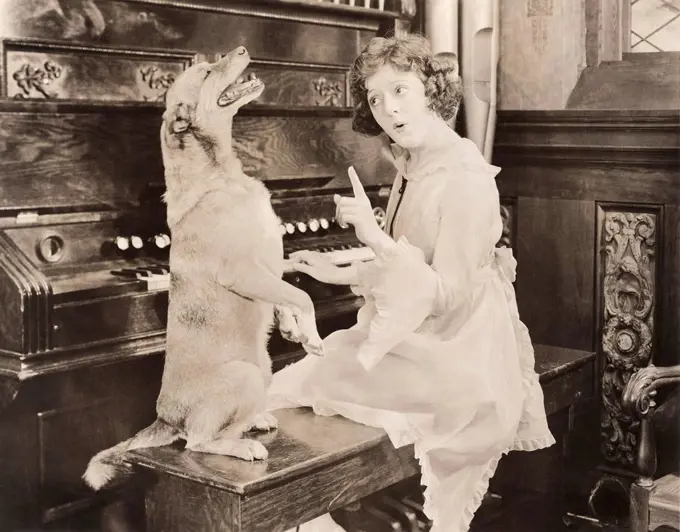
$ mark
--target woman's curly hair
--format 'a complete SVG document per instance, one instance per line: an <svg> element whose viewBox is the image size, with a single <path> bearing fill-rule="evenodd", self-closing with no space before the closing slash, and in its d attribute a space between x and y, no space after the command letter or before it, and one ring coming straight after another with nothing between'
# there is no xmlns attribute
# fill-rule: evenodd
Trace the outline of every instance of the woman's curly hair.
<svg viewBox="0 0 680 532"><path fill-rule="evenodd" d="M413 34L403 37L373 38L356 59L350 70L350 92L354 107L352 127L354 131L370 136L376 136L383 132L372 115L367 96L366 80L385 65L391 65L395 70L412 71L418 74L425 87L425 95L429 102L429 107L447 121L456 116L463 94L462 83L458 73L458 63L456 55L452 53L442 53L433 55L428 41L422 36Z"/></svg>

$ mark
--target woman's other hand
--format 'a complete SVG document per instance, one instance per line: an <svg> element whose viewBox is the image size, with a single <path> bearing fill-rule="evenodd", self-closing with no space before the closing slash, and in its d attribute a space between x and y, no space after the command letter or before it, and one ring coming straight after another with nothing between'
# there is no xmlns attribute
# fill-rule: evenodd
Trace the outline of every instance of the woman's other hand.
<svg viewBox="0 0 680 532"><path fill-rule="evenodd" d="M356 284L357 274L357 269L353 266L340 267L333 264L331 260L322 253L309 250L300 250L290 254L288 262L291 268L302 273L309 275L319 281L330 284L345 285Z"/></svg>
<svg viewBox="0 0 680 532"><path fill-rule="evenodd" d="M349 223L353 226L358 240L370 248L377 254L385 247L394 242L383 232L376 221L370 201L354 168L350 166L348 172L353 191L353 197L342 197L336 194L334 198L336 205L335 219L341 227L346 227Z"/></svg>

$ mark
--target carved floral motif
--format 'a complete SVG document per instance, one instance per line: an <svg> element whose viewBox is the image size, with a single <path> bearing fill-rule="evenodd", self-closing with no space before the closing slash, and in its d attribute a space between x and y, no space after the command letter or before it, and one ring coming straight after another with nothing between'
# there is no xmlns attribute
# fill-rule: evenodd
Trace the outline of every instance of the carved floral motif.
<svg viewBox="0 0 680 532"><path fill-rule="evenodd" d="M603 410L601 423L604 455L608 461L626 466L634 463L636 438L631 426L633 419L623 410L621 396L623 389L635 371L650 364L653 334L653 312L655 303L653 266L655 253L656 219L654 214L609 211L605 214L603 232L605 257L604 262L604 324L602 336L602 346L605 357L602 385Z"/></svg>
<svg viewBox="0 0 680 532"><path fill-rule="evenodd" d="M160 101L164 101L166 92L174 82L176 78L174 73L170 72L164 73L160 71L160 69L154 66L140 68L139 71L142 80L155 94L150 97L145 95L144 100Z"/></svg>
<svg viewBox="0 0 680 532"><path fill-rule="evenodd" d="M342 105L341 100L344 94L344 90L340 82L330 82L323 76L312 82L314 89L320 97L316 99L316 105L338 107Z"/></svg>
<svg viewBox="0 0 680 532"><path fill-rule="evenodd" d="M62 67L52 61L48 60L43 63L43 68L37 68L29 63L25 63L17 70L13 73L12 77L16 82L22 92L15 95L14 98L18 99L35 98L42 98L49 99L56 98L56 95L47 91L47 86L62 75Z"/></svg>
<svg viewBox="0 0 680 532"><path fill-rule="evenodd" d="M505 247L512 248L512 233L511 229L512 223L512 207L507 205L501 205L500 210L503 226L502 233L501 237L496 245L498 247Z"/></svg>

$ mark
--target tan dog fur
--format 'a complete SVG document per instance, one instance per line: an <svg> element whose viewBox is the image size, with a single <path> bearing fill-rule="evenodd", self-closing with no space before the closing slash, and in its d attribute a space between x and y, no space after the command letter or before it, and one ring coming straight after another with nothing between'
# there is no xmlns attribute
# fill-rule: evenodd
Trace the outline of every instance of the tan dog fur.
<svg viewBox="0 0 680 532"><path fill-rule="evenodd" d="M169 294L166 358L160 394L157 403L157 420L132 438L94 456L82 478L92 487L98 490L125 468L121 457L127 450L166 445L183 438L189 450L235 456L246 460L265 459L268 453L260 442L242 437L249 429L268 430L276 427L276 418L264 412L266 392L272 373L267 344L275 312L284 337L302 343L307 351L321 355L322 343L315 326L313 303L307 294L282 280L284 262L280 223L271 206L269 191L260 181L245 175L231 145L232 120L239 108L260 95L265 86L258 79L237 83L251 60L246 49L241 46L214 64L202 63L192 66L180 75L168 92L160 137L165 168L167 216L172 238L170 257L171 283Z"/></svg>

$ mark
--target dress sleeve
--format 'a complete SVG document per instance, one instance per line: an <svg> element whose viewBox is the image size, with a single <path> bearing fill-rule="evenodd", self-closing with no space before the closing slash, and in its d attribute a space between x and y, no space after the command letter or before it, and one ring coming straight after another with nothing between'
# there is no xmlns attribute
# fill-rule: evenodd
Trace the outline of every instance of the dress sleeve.
<svg viewBox="0 0 680 532"><path fill-rule="evenodd" d="M381 291L388 292L395 298L411 298L416 291L421 298L426 293L430 303L429 315L443 315L466 303L477 271L489 257L491 233L496 223L501 224L498 203L498 194L493 177L499 169L488 164L487 166L468 171L459 168L455 177L449 178L442 194L440 205L436 240L431 265L423 261L415 268L411 255L407 258L395 245L377 262L383 271L387 268L405 269L402 263L407 260L410 279L404 283L403 276L393 276L402 282L397 286L385 287L382 282ZM356 293L369 296L375 291L377 279L382 277L371 263L358 266L359 282L354 289ZM487 173L480 176L480 170Z"/></svg>
<svg viewBox="0 0 680 532"><path fill-rule="evenodd" d="M427 274L434 277L435 291L433 295L432 315L440 315L448 313L466 302L474 282L474 277L480 267L489 259L491 234L495 223L500 220L497 189L491 176L463 175L461 179L452 180L444 194L440 209L440 221L431 268ZM495 172L491 166L489 172Z"/></svg>

